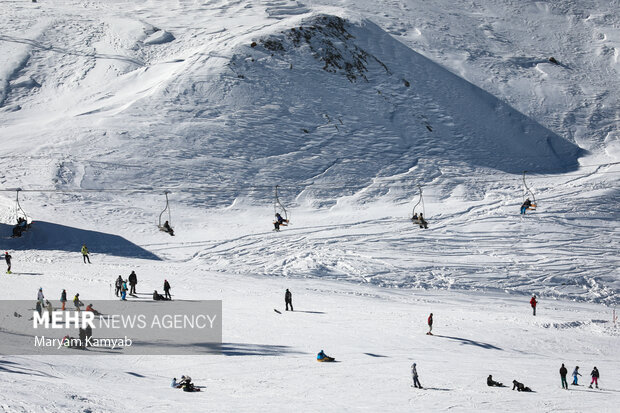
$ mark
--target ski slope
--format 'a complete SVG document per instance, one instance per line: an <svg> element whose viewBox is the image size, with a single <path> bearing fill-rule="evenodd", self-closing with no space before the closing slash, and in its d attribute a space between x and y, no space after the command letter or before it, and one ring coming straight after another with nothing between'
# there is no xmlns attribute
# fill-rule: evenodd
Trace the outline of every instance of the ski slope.
<svg viewBox="0 0 620 413"><path fill-rule="evenodd" d="M258 0L168 1L41 0L37 3L10 1L0 3L0 160L0 235L0 248L12 252L14 274L0 276L0 298L33 300L39 286L55 301L63 288L86 299L110 299L110 284L120 274L139 273L138 291L150 292L169 279L176 299L223 299L225 352L220 356L187 357L0 356L0 407L5 411L119 411L130 409L208 411L411 411L498 411L613 411L618 402L618 332L610 318L619 294L619 86L620 16L617 4L600 0L526 3L498 0L458 3L439 1ZM564 361L570 372L577 363L585 377L595 364L602 373L599 393L581 387L562 392L557 371ZM15 191L20 187L20 204L34 221L33 229L18 240L9 238L15 217ZM207 386L203 394L188 394L168 388L170 378L184 374ZM275 184L292 223L278 233L272 231ZM488 374L508 385L514 378L535 389L534 395L485 387ZM165 205L163 190L169 190L174 238L157 230L158 217ZM420 230L409 221L421 185L429 230ZM523 170L540 208L521 216ZM286 287L293 292L298 312L277 315ZM410 364L416 360L425 391L410 388ZM318 365L313 358L321 348L341 363ZM424 336L427 313L435 313L437 336ZM85 242L93 253L91 266L82 265L78 249ZM540 297L539 316L532 318L528 303L531 293Z"/></svg>

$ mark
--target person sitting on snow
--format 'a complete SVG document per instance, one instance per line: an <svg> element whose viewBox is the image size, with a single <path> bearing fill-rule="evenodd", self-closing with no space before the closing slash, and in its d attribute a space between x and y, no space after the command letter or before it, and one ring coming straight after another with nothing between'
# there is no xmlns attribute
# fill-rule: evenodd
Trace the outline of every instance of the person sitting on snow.
<svg viewBox="0 0 620 413"><path fill-rule="evenodd" d="M321 350L317 355L317 361L322 362L329 362L334 361L334 358L330 357L325 354L323 350Z"/></svg>
<svg viewBox="0 0 620 413"><path fill-rule="evenodd" d="M487 379L487 385L491 387L495 386L496 387L503 387L503 384L499 382L493 380L492 375L489 375Z"/></svg>
<svg viewBox="0 0 620 413"><path fill-rule="evenodd" d="M162 295L157 292L157 290L155 290L153 294L153 300L158 301L165 300L169 300Z"/></svg>
<svg viewBox="0 0 620 413"><path fill-rule="evenodd" d="M95 316L99 316L102 314L93 308L93 303L89 304L88 305L85 310L85 311L89 311L94 313Z"/></svg>

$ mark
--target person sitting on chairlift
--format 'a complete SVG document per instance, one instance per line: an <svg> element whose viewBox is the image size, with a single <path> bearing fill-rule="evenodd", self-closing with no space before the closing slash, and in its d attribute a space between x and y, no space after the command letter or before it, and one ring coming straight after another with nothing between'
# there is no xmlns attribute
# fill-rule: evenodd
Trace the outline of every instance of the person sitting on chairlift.
<svg viewBox="0 0 620 413"><path fill-rule="evenodd" d="M289 220L287 219L285 219L278 213L275 214L276 219L274 222L274 226L276 231L279 231L281 225L284 226L288 225Z"/></svg>
<svg viewBox="0 0 620 413"><path fill-rule="evenodd" d="M25 230L27 229L28 225L26 218L18 217L17 223L13 228L12 233L12 237L20 237Z"/></svg>
<svg viewBox="0 0 620 413"><path fill-rule="evenodd" d="M521 214L525 214L527 209L529 209L532 207L532 203L530 199L528 197L522 205L521 208Z"/></svg>
<svg viewBox="0 0 620 413"><path fill-rule="evenodd" d="M423 218L423 214L421 212L419 216L418 222L421 228L427 229L427 221Z"/></svg>
<svg viewBox="0 0 620 413"><path fill-rule="evenodd" d="M163 223L163 227L164 231L168 233L172 236L174 236L174 232L170 225L168 221L165 221L164 225Z"/></svg>

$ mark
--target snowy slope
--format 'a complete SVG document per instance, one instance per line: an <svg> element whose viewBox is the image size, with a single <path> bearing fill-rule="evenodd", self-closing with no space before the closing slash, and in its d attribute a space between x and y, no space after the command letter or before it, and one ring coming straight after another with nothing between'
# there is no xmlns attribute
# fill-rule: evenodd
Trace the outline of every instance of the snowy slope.
<svg viewBox="0 0 620 413"><path fill-rule="evenodd" d="M0 411L120 411L137 408L158 411L358 411L499 411L613 411L618 402L618 332L609 319L620 289L619 259L619 16L617 3L601 0L527 3L504 0L461 2L310 0L120 1L42 0L1 2L0 33L0 189L21 187L20 203L36 223L21 239L8 238L15 216L14 191L0 194L0 247L13 253L15 275L0 276L0 299L33 299L40 285L54 301L63 287L88 299L108 299L111 280L136 268L140 278L139 291L150 292L168 278L178 299L223 299L225 352L220 356L180 358L142 357L0 357ZM560 391L557 371L561 363L579 364L585 377L594 364L601 370L603 391ZM271 231L273 188L278 183L293 224L279 233ZM207 388L204 394L188 395L167 388L169 378L188 373ZM523 169L540 205L538 211L519 217ZM164 206L163 189L169 189L175 238L159 232L155 225ZM517 378L538 392L526 395L483 385L488 373L506 384ZM418 198L418 185L422 185L429 230L422 231L407 221ZM293 290L298 313L277 315L285 287ZM425 393L409 388L409 366L417 360ZM312 360L321 348L343 362L326 367ZM425 318L435 312L437 337L424 336ZM532 318L527 302L532 292L540 296L539 316ZM77 250L87 242L95 264L84 266Z"/></svg>

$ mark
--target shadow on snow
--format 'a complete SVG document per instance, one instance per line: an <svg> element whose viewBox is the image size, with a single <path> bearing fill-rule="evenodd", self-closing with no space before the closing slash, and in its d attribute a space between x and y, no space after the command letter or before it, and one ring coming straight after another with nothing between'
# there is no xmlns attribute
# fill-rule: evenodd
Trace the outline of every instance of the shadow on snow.
<svg viewBox="0 0 620 413"><path fill-rule="evenodd" d="M12 233L13 225L0 223L0 250L28 250L32 249L45 250L60 250L79 254L82 244L86 244L90 252L94 254L104 254L132 258L138 258L154 260L161 260L158 256L147 250L118 235L77 228L44 221L34 221L30 230L24 232L20 238L10 238Z"/></svg>

